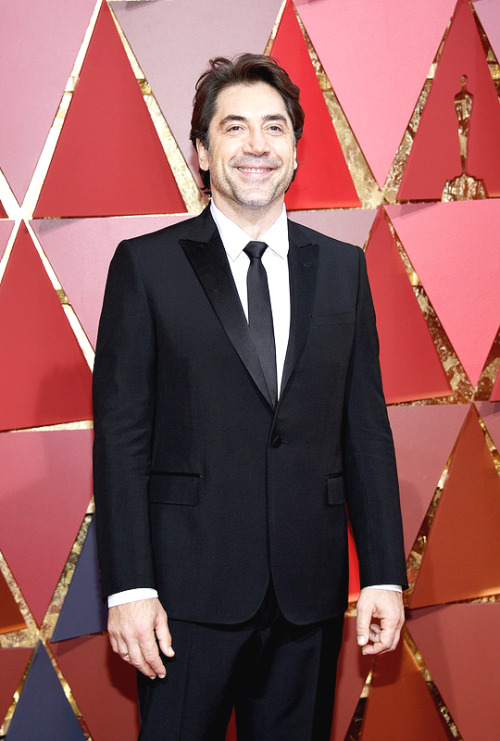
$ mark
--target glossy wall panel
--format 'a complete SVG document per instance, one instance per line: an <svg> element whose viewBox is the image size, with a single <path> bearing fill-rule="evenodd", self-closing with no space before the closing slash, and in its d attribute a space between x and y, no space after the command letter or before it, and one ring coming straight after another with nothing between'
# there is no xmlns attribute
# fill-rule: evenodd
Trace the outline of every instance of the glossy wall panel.
<svg viewBox="0 0 500 741"><path fill-rule="evenodd" d="M110 653L104 633L105 610L100 602L91 494L91 368L107 267L118 241L189 218L203 208L195 154L188 138L194 84L210 57L248 51L275 54L301 84L307 120L299 152L300 170L287 198L291 218L366 250L380 337L382 372L396 447L410 581L407 603L408 623L397 654L373 660L361 657L355 643L354 602L348 609L331 741L435 738L492 741L499 735L493 709L500 686L488 637L500 631L499 598L500 455L499 143L499 13L496 0L349 0L210 0L73 0L22 0L7 7L0 29L0 300L0 508L0 738L26 741L55 738L134 741L138 727L133 672ZM352 600L358 590L354 574L349 588ZM236 738L232 722L227 740Z"/></svg>

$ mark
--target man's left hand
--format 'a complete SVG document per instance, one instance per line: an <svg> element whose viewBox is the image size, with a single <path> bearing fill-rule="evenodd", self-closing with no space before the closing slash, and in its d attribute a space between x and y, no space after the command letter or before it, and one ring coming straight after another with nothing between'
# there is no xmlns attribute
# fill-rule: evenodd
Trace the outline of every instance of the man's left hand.
<svg viewBox="0 0 500 741"><path fill-rule="evenodd" d="M357 604L357 644L362 647L362 653L366 655L373 654L381 654L395 649L399 641L400 633L404 620L404 610L402 594L397 591L373 588L363 588L361 592Z"/></svg>

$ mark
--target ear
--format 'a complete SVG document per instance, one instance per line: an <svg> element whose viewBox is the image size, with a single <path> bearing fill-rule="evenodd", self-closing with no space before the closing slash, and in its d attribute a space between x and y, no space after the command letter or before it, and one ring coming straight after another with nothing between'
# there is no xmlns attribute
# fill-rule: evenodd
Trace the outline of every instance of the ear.
<svg viewBox="0 0 500 741"><path fill-rule="evenodd" d="M200 170L209 171L209 152L207 148L201 140L202 139L196 139L196 146L198 157Z"/></svg>

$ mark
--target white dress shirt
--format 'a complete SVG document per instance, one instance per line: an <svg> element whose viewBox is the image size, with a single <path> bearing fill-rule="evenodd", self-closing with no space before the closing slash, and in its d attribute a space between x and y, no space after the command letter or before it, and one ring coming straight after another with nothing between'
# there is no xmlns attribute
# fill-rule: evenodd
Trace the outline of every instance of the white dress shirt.
<svg viewBox="0 0 500 741"><path fill-rule="evenodd" d="M288 261L289 242L287 216L284 206L281 214L271 227L258 240L266 243L268 247L261 258L267 274L275 337L278 395L280 389L284 363L290 333L290 291ZM248 321L247 274L250 261L244 250L249 241L255 241L219 210L212 200L210 206L212 216L216 224L227 255L232 274L243 309ZM147 598L158 597L157 591L150 588L136 588L109 595L108 600L108 607ZM401 592L401 587L397 585L374 585L370 588L388 589Z"/></svg>

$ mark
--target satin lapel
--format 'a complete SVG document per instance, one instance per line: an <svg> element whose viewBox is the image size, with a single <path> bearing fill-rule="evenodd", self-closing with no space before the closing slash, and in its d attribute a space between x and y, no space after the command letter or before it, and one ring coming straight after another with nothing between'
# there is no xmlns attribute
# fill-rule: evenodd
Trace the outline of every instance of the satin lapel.
<svg viewBox="0 0 500 741"><path fill-rule="evenodd" d="M255 383L269 404L273 406L257 353L249 332L248 325L238 295L222 242L216 229L208 242L194 241L187 238L179 241L225 331Z"/></svg>
<svg viewBox="0 0 500 741"><path fill-rule="evenodd" d="M315 294L318 259L318 245L312 243L301 246L293 238L293 227L291 223L290 228L289 269L290 273L291 308L291 317L290 336L284 366L281 390L282 395L299 358L303 348L309 330Z"/></svg>

